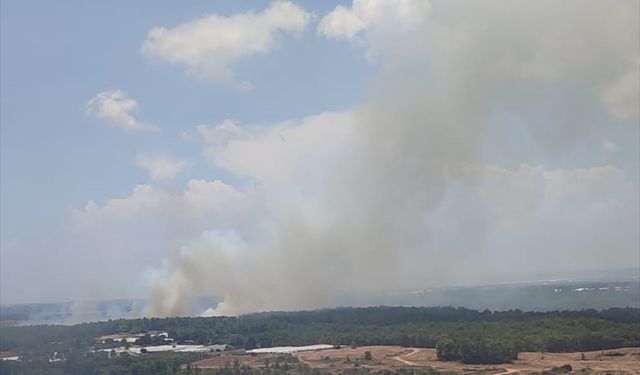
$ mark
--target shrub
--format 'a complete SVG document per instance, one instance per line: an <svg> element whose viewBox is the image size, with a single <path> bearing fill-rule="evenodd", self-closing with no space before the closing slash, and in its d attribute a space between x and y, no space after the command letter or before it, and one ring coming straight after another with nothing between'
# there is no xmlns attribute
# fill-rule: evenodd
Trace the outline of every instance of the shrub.
<svg viewBox="0 0 640 375"><path fill-rule="evenodd" d="M438 343L436 349L438 359L444 361L458 361L468 364L495 364L508 362L517 359L517 351L513 343L503 340L487 340L483 338L460 338L453 340L443 340Z"/></svg>

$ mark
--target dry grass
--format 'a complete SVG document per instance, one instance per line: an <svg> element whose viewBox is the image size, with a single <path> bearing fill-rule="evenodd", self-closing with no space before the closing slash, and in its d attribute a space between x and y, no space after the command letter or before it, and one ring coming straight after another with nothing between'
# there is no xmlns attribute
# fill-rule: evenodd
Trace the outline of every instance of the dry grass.
<svg viewBox="0 0 640 375"><path fill-rule="evenodd" d="M603 351L567 353L520 353L516 362L500 365L467 365L454 362L438 362L434 349L412 348L393 346L367 346L363 347L322 350L296 353L298 360L313 368L322 369L331 372L357 367L361 367L376 370L423 367L430 367L439 371L466 374L504 375L509 374L539 374L567 364L571 365L574 373L581 372L592 374L640 374L640 348L624 348ZM265 366L265 360L274 363L278 356L274 354L259 354L255 355L223 353L213 357L192 363L192 367L207 368L221 368L227 365L232 366L236 360L242 365L259 368ZM364 360L367 350L372 356L371 360ZM617 355L611 355L614 351Z"/></svg>

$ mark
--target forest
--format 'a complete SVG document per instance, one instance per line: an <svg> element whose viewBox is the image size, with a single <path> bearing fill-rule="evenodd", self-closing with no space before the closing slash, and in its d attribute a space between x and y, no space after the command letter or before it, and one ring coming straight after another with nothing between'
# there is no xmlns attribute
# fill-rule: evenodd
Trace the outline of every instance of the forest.
<svg viewBox="0 0 640 375"><path fill-rule="evenodd" d="M388 307L344 308L310 311L261 313L236 317L184 318L147 318L128 320L121 319L67 326L60 325L3 327L0 336L0 350L19 353L23 361L0 364L1 374L57 374L102 374L106 373L129 374L180 374L180 365L188 363L201 354L187 353L169 353L145 355L140 358L130 358L126 355L108 359L106 353L91 353L97 336L116 333L140 333L152 330L165 331L179 343L227 344L232 347L248 349L274 346L324 344L361 346L368 345L393 345L436 348L440 359L474 363L503 363L516 358L518 352L533 351L564 352L602 350L628 346L640 346L640 308L612 308L600 311L593 310L540 312L474 310L450 307L428 308ZM66 360L57 363L49 363L48 359L55 351Z"/></svg>

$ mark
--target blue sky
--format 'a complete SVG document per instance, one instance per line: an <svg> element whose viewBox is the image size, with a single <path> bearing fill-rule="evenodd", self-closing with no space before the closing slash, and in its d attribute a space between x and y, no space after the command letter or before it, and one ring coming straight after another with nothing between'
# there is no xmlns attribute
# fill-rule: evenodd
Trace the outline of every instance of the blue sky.
<svg viewBox="0 0 640 375"><path fill-rule="evenodd" d="M80 1L55 4L37 1L7 1L2 3L2 224L5 238L32 228L35 219L45 228L52 222L62 220L69 206L80 206L90 199L99 201L129 193L132 185L147 181L145 172L131 165L137 153L144 152L167 151L189 159L197 159L201 149L179 140L179 133L198 124L213 124L228 118L245 123L273 123L327 110L343 110L361 101L366 91L366 80L373 68L353 46L316 37L313 29L306 30L303 38L296 39L284 36L272 52L238 63L234 69L238 75L253 82L255 89L250 92L240 92L199 81L188 76L181 67L150 60L139 51L149 29L157 25L173 25L191 20L208 13L231 14L239 10L262 9L264 2L195 1L183 2L178 6L173 2L116 2L89 4ZM85 104L97 92L114 88L122 89L139 102L139 117L162 128L162 132L151 136L123 134L85 115ZM217 176L204 162L197 162L180 177L184 181L194 175ZM309 8L322 12L332 8L331 2L326 1Z"/></svg>
<svg viewBox="0 0 640 375"><path fill-rule="evenodd" d="M327 306L339 288L436 286L521 281L552 272L622 267L637 262L639 153L638 88L638 3L630 0L608 7L595 1L590 8L569 0L566 8L529 2L489 1L484 6L459 2L417 0L273 1L163 1L56 2L7 0L1 3L0 120L2 303L150 296L157 301L153 315L185 314L184 301L204 293L225 297L227 313ZM288 291L267 301L252 292L255 284ZM335 286L330 276L337 268L354 276ZM544 257L558 257L549 270ZM253 303L238 301L251 293ZM249 269L253 285L243 279ZM303 274L315 284L299 281Z"/></svg>
<svg viewBox="0 0 640 375"><path fill-rule="evenodd" d="M233 64L236 75L252 82L255 88L247 93L195 79L178 66L152 60L140 52L148 31L155 26L171 26L196 19L210 13L225 15L253 9L260 12L267 4L261 1L232 2L220 1L159 2L155 1L94 3L76 2L9 1L2 1L1 44L1 125L1 187L3 264L16 272L28 272L27 261L57 250L62 225L67 222L71 207L82 207L90 200L98 202L129 194L133 185L148 182L147 172L132 165L137 155L143 153L167 153L190 161L189 166L177 179L162 184L169 191L177 191L191 177L232 179L225 171L212 167L200 157L201 148L193 143L180 140L180 133L198 124L215 124L227 118L249 124L268 124L297 118L327 110L342 110L360 102L366 93L367 80L374 68L354 46L317 37L314 28L307 28L300 38L281 34L273 51ZM161 128L162 132L151 134L125 134L86 114L86 104L98 91L122 89L139 103L136 116ZM16 238L44 241L43 249L20 249L21 255L12 254L6 244ZM307 9L322 13L336 5L327 1L314 4Z"/></svg>

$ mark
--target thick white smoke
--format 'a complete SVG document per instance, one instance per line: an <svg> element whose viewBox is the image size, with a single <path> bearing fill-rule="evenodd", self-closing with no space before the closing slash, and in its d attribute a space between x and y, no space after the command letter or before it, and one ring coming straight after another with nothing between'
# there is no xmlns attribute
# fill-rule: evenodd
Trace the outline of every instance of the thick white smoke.
<svg viewBox="0 0 640 375"><path fill-rule="evenodd" d="M639 1L522 1L444 2L404 1L400 12L375 12L384 1L354 1L353 8L343 7L320 22L320 35L352 41L381 67L367 103L351 111L318 114L299 121L265 126L239 125L229 121L213 126L199 126L185 137L202 140L208 161L236 176L240 182L221 190L232 199L221 199L209 213L192 218L188 191L178 197L159 196L149 207L186 226L195 222L199 235L171 245L176 249L151 284L151 313L164 316L188 314L191 299L200 295L218 295L225 299L215 313L236 314L265 310L314 308L332 305L337 292L346 289L375 289L525 280L545 272L638 264L638 180L638 113ZM608 135L619 136L626 155L613 158L600 148ZM388 23L402 23L404 14L411 20L398 28Z"/></svg>

